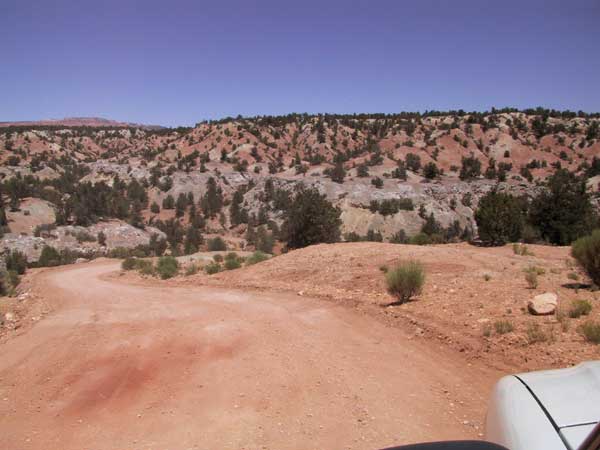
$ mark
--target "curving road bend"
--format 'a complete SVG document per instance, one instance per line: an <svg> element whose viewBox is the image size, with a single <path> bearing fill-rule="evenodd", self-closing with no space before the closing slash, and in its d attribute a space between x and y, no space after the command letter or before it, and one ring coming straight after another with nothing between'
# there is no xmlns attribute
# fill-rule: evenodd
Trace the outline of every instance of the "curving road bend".
<svg viewBox="0 0 600 450"><path fill-rule="evenodd" d="M170 449L370 449L425 440L480 437L488 392L500 373L470 364L457 355L396 328L388 328L373 319L327 302L291 295L255 293L200 287L162 287L128 284L114 275L119 263L100 261L36 273L33 286L54 305L55 311L25 333L0 345L0 448L7 450L36 449Z"/></svg>

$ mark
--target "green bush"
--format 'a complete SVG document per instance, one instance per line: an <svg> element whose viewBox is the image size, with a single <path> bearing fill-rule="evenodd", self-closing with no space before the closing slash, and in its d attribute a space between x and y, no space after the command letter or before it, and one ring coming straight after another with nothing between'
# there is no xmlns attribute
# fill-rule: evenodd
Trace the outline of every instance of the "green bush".
<svg viewBox="0 0 600 450"><path fill-rule="evenodd" d="M136 268L140 274L144 275L148 275L152 276L155 275L155 268L152 262L152 261L147 260L137 259L135 264Z"/></svg>
<svg viewBox="0 0 600 450"><path fill-rule="evenodd" d="M424 269L421 263L417 261L410 261L405 263L400 264L392 269L388 270L385 276L388 292L396 297L400 304L407 302L414 296L419 294L422 290L425 280L425 274Z"/></svg>
<svg viewBox="0 0 600 450"><path fill-rule="evenodd" d="M215 238L208 240L207 245L208 250L211 251L224 251L228 250L226 244L222 238L217 236Z"/></svg>
<svg viewBox="0 0 600 450"><path fill-rule="evenodd" d="M209 264L204 267L205 272L210 275L220 272L222 268L221 267L221 266L218 262L214 262Z"/></svg>
<svg viewBox="0 0 600 450"><path fill-rule="evenodd" d="M239 259L237 258L231 258L227 259L226 257L225 261L224 266L226 270L232 270L237 269L241 267L241 263Z"/></svg>
<svg viewBox="0 0 600 450"><path fill-rule="evenodd" d="M568 313L570 318L578 318L584 315L588 315L592 309L592 305L589 301L585 300L574 300L571 304Z"/></svg>
<svg viewBox="0 0 600 450"><path fill-rule="evenodd" d="M216 254L213 256L213 260L217 263L219 263L223 262L224 257L220 254Z"/></svg>
<svg viewBox="0 0 600 450"><path fill-rule="evenodd" d="M264 261L269 259L269 255L263 252L259 251L255 251L251 256L246 259L246 265L253 265Z"/></svg>
<svg viewBox="0 0 600 450"><path fill-rule="evenodd" d="M580 326L579 330L586 340L586 341L597 344L600 344L600 323L592 320L590 320Z"/></svg>
<svg viewBox="0 0 600 450"><path fill-rule="evenodd" d="M25 273L27 266L27 258L24 253L17 250L12 250L7 254L5 261L6 265L6 269L10 271L15 271L16 273L21 275Z"/></svg>
<svg viewBox="0 0 600 450"><path fill-rule="evenodd" d="M159 258L156 268L157 273L161 279L167 279L177 275L179 268L179 263L174 257L170 256L163 256Z"/></svg>
<svg viewBox="0 0 600 450"><path fill-rule="evenodd" d="M16 288L20 282L20 278L17 272L13 270L8 271L0 273L0 295L15 296L16 294Z"/></svg>
<svg viewBox="0 0 600 450"><path fill-rule="evenodd" d="M571 253L572 255L586 272L595 285L600 286L600 229L595 229L591 235L583 237L575 241L572 245Z"/></svg>
<svg viewBox="0 0 600 450"><path fill-rule="evenodd" d="M38 266L43 267L48 267L57 266L61 264L61 257L58 251L54 248L50 246L45 246L42 251L40 257L38 261Z"/></svg>
<svg viewBox="0 0 600 450"><path fill-rule="evenodd" d="M132 257L128 257L122 261L121 266L122 270L126 270L127 271L132 270L136 268L136 258Z"/></svg>
<svg viewBox="0 0 600 450"><path fill-rule="evenodd" d="M425 233L421 232L409 238L409 244L414 245L429 245L433 243L431 237Z"/></svg>

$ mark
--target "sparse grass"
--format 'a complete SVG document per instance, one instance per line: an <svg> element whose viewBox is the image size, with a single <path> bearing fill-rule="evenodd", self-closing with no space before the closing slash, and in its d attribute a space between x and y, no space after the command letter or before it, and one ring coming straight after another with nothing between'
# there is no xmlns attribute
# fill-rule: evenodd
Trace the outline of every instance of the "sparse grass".
<svg viewBox="0 0 600 450"><path fill-rule="evenodd" d="M585 300L581 300L573 300L569 309L568 313L569 317L574 318L578 318L584 315L589 315L592 309L592 305L589 301Z"/></svg>
<svg viewBox="0 0 600 450"><path fill-rule="evenodd" d="M527 327L526 331L527 341L530 345L531 344L542 342L546 342L552 339L552 333L544 331L542 327L536 322L531 322Z"/></svg>
<svg viewBox="0 0 600 450"><path fill-rule="evenodd" d="M530 272L534 272L537 274L535 275L541 276L545 274L545 269L541 267L532 265L523 270L527 273Z"/></svg>
<svg viewBox="0 0 600 450"><path fill-rule="evenodd" d="M422 290L425 280L425 272L422 264L417 261L410 261L400 264L388 271L385 275L388 292L397 298L397 303L401 304L406 302L414 296L419 294Z"/></svg>
<svg viewBox="0 0 600 450"><path fill-rule="evenodd" d="M187 276L189 276L197 274L199 271L199 267L196 263L192 263L186 267L185 274Z"/></svg>
<svg viewBox="0 0 600 450"><path fill-rule="evenodd" d="M580 326L578 331L582 334L586 341L596 344L600 344L600 322L592 321L594 320L589 320Z"/></svg>
<svg viewBox="0 0 600 450"><path fill-rule="evenodd" d="M514 330L514 326L511 321L505 320L499 320L495 322L494 321L494 326L496 333L501 334L505 334L513 331Z"/></svg>
<svg viewBox="0 0 600 450"><path fill-rule="evenodd" d="M556 319L561 326L562 331L565 332L569 330L570 323L569 322L569 317L567 313L564 308L558 308L556 311L555 315Z"/></svg>
<svg viewBox="0 0 600 450"><path fill-rule="evenodd" d="M513 253L517 255L524 256L531 256L535 255L528 249L527 245L518 243L514 243L512 247L513 249Z"/></svg>
<svg viewBox="0 0 600 450"><path fill-rule="evenodd" d="M538 286L538 278L537 273L532 271L533 272L526 272L525 275L525 279L530 289L536 289Z"/></svg>
<svg viewBox="0 0 600 450"><path fill-rule="evenodd" d="M482 330L482 335L485 337L490 337L492 333L492 326L489 324L487 323L483 325Z"/></svg>

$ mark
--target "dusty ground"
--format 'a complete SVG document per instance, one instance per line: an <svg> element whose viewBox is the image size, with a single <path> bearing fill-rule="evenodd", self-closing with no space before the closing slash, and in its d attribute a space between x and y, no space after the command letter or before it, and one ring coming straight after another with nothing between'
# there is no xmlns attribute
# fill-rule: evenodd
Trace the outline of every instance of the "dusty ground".
<svg viewBox="0 0 600 450"><path fill-rule="evenodd" d="M438 348L438 344L414 339L412 334L328 301L282 293L254 293L199 286L160 286L142 280L132 283L116 274L119 262L100 261L33 273L28 297L46 300L55 310L32 326L24 325L3 338L0 362L0 449L218 449L378 448L400 443L434 439L476 437L480 436L488 392L501 373Z"/></svg>
<svg viewBox="0 0 600 450"><path fill-rule="evenodd" d="M567 275L575 271L566 248L530 246L533 256L515 256L511 248L478 248L464 244L424 247L360 243L316 246L277 257L254 266L210 276L200 274L163 281L120 272L118 262L107 260L55 269L34 270L25 280L26 298L12 301L21 317L20 328L11 331L0 340L0 449L159 449L218 448L222 449L351 448L370 449L423 440L482 437L487 398L492 385L506 372L563 366L600 357L600 346L584 343L576 328L584 319L566 319L566 328L554 317L533 317L526 312L527 299L546 290L558 293L561 310L574 298L587 298L595 304L591 316L600 319L599 295L576 287ZM415 302L386 308L391 298L385 291L381 267L412 258L424 262L427 272L426 290ZM537 290L527 288L522 270L531 264L545 269ZM526 328L535 321L549 337L547 342L528 344ZM492 325L499 319L511 321L515 331L499 336ZM483 336L484 327L492 327L491 336Z"/></svg>
<svg viewBox="0 0 600 450"><path fill-rule="evenodd" d="M404 329L408 333L456 350L471 360L482 360L487 364L506 371L530 370L566 366L585 360L600 358L600 346L586 343L577 331L578 326L589 318L600 319L600 292L574 288L587 280L569 255L569 247L528 246L531 256L515 255L511 246L492 248L475 247L466 243L436 246L408 246L372 243L347 243L343 244L311 246L242 270L225 272L210 276L203 275L177 280L172 284L201 284L299 293L303 295L328 299L375 318L386 324ZM416 301L397 307L384 307L393 300L386 292L382 268L409 259L417 259L425 264L427 279L423 294ZM560 311L567 311L573 299L587 299L595 306L590 316L577 319L564 318L564 324L558 323L556 316L531 316L527 311L527 300L546 291L558 294ZM532 266L543 268L546 273L538 277L539 287L531 290L525 280L523 269ZM547 336L548 342L528 344L527 331L532 324L538 324ZM515 331L501 335L495 332L494 323L500 320L510 321ZM570 273L578 273L579 283L567 278ZM491 336L484 336L485 328L491 328Z"/></svg>

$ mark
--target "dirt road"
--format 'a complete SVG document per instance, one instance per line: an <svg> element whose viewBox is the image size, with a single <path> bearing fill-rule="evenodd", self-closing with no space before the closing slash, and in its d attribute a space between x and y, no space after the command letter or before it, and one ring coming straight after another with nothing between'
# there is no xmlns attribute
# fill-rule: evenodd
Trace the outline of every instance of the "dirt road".
<svg viewBox="0 0 600 450"><path fill-rule="evenodd" d="M31 330L0 345L0 448L7 450L36 449L374 449L401 443L449 438L476 438L483 432L482 425L488 392L501 373L468 364L459 356L398 329L387 328L371 318L327 302L299 296L276 294L258 294L204 287L160 287L128 284L115 275L119 265L108 260L47 271L36 275L33 287L55 306L54 313L37 323Z"/></svg>

